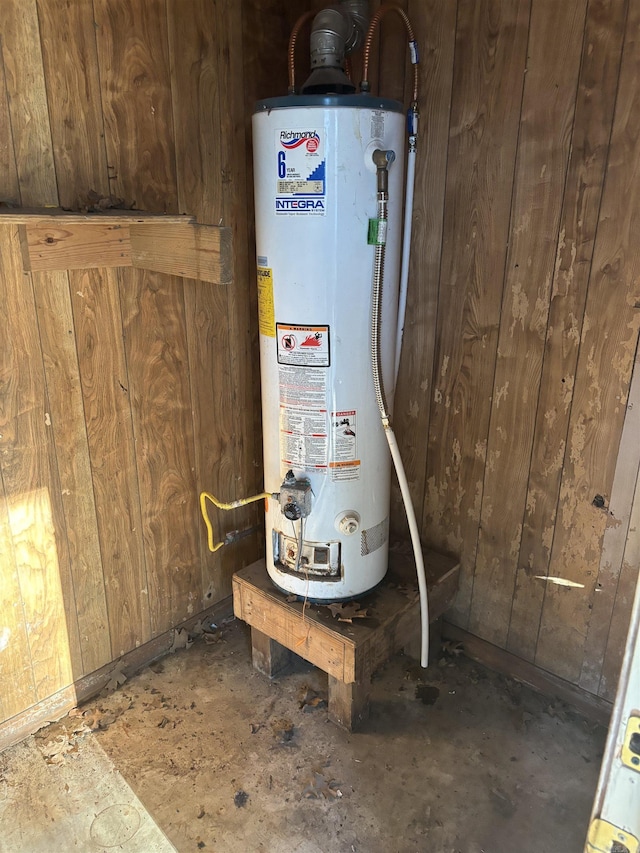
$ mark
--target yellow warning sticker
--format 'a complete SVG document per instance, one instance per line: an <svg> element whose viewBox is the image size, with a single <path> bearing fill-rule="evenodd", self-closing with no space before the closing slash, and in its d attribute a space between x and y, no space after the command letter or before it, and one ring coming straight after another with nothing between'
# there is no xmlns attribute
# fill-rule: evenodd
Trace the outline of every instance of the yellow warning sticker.
<svg viewBox="0 0 640 853"><path fill-rule="evenodd" d="M263 267L257 267L257 274L258 303L259 319L259 333L262 335L275 338L276 334L275 316L273 290L273 274L271 268Z"/></svg>

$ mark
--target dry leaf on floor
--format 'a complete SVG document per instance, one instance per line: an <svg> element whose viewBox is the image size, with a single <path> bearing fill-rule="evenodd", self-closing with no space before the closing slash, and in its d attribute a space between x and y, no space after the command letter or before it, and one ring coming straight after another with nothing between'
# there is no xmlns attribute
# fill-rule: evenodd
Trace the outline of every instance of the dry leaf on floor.
<svg viewBox="0 0 640 853"><path fill-rule="evenodd" d="M349 602L347 603L339 603L326 605L331 612L333 616L342 622L352 623L354 618L366 618L370 616L368 608L362 608L358 602Z"/></svg>
<svg viewBox="0 0 640 853"><path fill-rule="evenodd" d="M62 764L66 754L77 751L75 744L71 743L68 737L61 734L54 739L38 746L41 752L48 764Z"/></svg>
<svg viewBox="0 0 640 853"><path fill-rule="evenodd" d="M464 651L464 646L462 642L454 641L450 641L444 640L441 645L441 651L445 654L453 656L460 656Z"/></svg>
<svg viewBox="0 0 640 853"><path fill-rule="evenodd" d="M113 692L119 687L127 681L127 677L121 669L121 663L113 669L105 686L106 692Z"/></svg>
<svg viewBox="0 0 640 853"><path fill-rule="evenodd" d="M312 688L307 685L303 685L298 692L298 700L299 708L305 712L309 712L318 709L326 707L327 703L326 699L319 694Z"/></svg>
<svg viewBox="0 0 640 853"><path fill-rule="evenodd" d="M105 730L121 716L127 708L123 707L113 709L96 707L85 708L82 712L83 723L87 726L89 731ZM128 707L133 707L132 702Z"/></svg>
<svg viewBox="0 0 640 853"><path fill-rule="evenodd" d="M306 798L317 799L322 798L332 800L342 798L342 791L338 788L339 783L334 780L327 780L322 773L315 771L313 776L305 787L302 792L302 796Z"/></svg>
<svg viewBox="0 0 640 853"><path fill-rule="evenodd" d="M217 643L221 641L223 637L222 632L218 630L214 632L205 632L203 633L205 644L209 645Z"/></svg>
<svg viewBox="0 0 640 853"><path fill-rule="evenodd" d="M173 653L177 650L182 648L189 649L193 645L193 641L190 639L189 634L186 630L181 628L173 631L173 642L168 652Z"/></svg>
<svg viewBox="0 0 640 853"><path fill-rule="evenodd" d="M218 626L209 618L205 620L199 619L189 631L190 638L200 637L204 634L205 638L210 635L216 635L218 632Z"/></svg>

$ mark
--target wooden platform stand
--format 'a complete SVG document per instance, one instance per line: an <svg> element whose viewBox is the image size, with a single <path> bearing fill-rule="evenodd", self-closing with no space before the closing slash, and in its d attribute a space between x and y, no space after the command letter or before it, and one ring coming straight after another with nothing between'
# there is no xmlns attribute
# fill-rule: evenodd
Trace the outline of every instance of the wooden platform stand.
<svg viewBox="0 0 640 853"><path fill-rule="evenodd" d="M410 549L399 547L391 549L389 572L383 583L372 593L362 597L360 604L370 612L370 618L354 620L353 624L338 621L327 607L287 601L286 596L274 587L267 574L264 559L235 573L233 580L234 614L251 626L253 666L268 677L275 677L290 663L292 653L299 656L328 673L329 716L331 720L352 731L368 716L371 675L393 654L403 648L415 657L419 657L420 611L415 571ZM457 588L459 565L452 559L430 551L424 551L432 625L452 603Z"/></svg>

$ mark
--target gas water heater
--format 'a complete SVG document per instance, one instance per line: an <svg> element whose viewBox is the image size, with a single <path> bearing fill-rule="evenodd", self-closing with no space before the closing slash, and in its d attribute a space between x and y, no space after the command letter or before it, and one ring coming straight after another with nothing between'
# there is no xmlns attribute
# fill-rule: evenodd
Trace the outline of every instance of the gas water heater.
<svg viewBox="0 0 640 853"><path fill-rule="evenodd" d="M407 289L418 115L418 50L407 14L395 3L381 5L369 23L367 0L345 0L316 14L303 14L294 27L289 44L289 95L258 102L253 117L257 262L265 492L226 504L204 491L200 498L211 550L218 550L205 506L207 498L223 510L266 499L266 567L275 586L306 601L321 603L350 599L374 589L387 573L391 462L395 467L409 523L421 599L422 666L428 665L428 620L427 591L419 532L406 477L391 424L391 407L399 359ZM413 97L406 119L402 104L370 94L367 70L376 27L387 11L400 15L406 27L413 72ZM311 18L311 74L299 92L295 84L295 44L301 28ZM350 79L348 55L363 46L360 93Z"/></svg>
<svg viewBox="0 0 640 853"><path fill-rule="evenodd" d="M280 494L277 500L269 499L266 515L267 569L276 586L312 600L332 601L357 596L377 586L387 569L391 462L374 390L370 342L375 244L386 240L385 278L381 304L380 342L382 377L388 401L393 395L403 194L404 113L402 105L369 95L293 95L259 102L253 117L253 128L265 491ZM377 151L386 153L390 202L386 222L377 218Z"/></svg>

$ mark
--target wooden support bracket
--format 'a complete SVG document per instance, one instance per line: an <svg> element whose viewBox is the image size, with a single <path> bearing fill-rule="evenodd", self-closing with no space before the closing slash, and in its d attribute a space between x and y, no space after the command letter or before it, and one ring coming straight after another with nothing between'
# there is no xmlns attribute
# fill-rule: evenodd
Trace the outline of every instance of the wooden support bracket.
<svg viewBox="0 0 640 853"><path fill-rule="evenodd" d="M18 226L25 271L55 271L111 267L132 267L220 284L231 283L231 228L196 223L191 216L158 215L132 211L109 211L93 214L68 213L57 209L31 210L16 209L0 213L0 224Z"/></svg>

